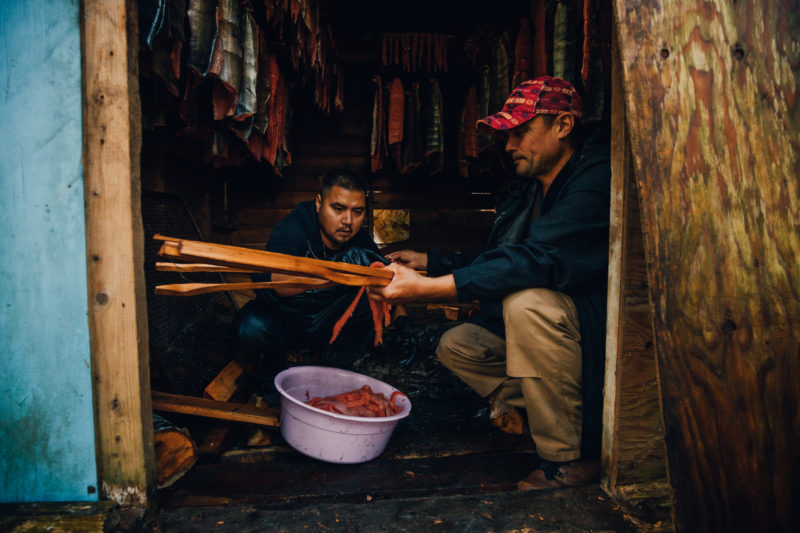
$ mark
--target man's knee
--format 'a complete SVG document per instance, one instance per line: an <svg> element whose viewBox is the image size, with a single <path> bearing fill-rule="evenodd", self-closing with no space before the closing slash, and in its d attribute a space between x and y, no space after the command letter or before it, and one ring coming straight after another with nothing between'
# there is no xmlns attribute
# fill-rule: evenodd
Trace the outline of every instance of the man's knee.
<svg viewBox="0 0 800 533"><path fill-rule="evenodd" d="M576 340L580 339L578 315L572 299L566 294L546 288L533 288L519 291L507 295L503 300L503 315L506 328L523 327L528 329L533 321L537 327L551 329L562 333L566 332L575 336Z"/></svg>
<svg viewBox="0 0 800 533"><path fill-rule="evenodd" d="M445 367L450 368L458 350L458 345L460 344L459 337L456 331L460 326L457 326L446 331L441 337L437 346L436 351L437 358Z"/></svg>
<svg viewBox="0 0 800 533"><path fill-rule="evenodd" d="M447 330L442 336L436 350L439 361L447 367L452 369L453 363L463 362L476 363L494 362L499 358L504 358L505 344L503 339L485 328L471 323L466 323Z"/></svg>

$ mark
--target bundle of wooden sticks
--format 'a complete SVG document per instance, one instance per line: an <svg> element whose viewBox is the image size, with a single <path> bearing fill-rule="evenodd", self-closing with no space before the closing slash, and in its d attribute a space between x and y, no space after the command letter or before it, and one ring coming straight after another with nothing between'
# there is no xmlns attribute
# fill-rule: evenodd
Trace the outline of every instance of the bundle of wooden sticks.
<svg viewBox="0 0 800 533"><path fill-rule="evenodd" d="M160 256L170 258L172 262L156 262L156 269L162 271L189 272L253 273L266 272L286 274L294 277L280 281L231 283L184 283L156 286L156 293L165 295L188 296L228 290L291 288L317 289L339 284L353 286L387 286L391 281L394 273L389 270L338 262L320 260L252 249L155 235L154 239L164 241L159 251Z"/></svg>

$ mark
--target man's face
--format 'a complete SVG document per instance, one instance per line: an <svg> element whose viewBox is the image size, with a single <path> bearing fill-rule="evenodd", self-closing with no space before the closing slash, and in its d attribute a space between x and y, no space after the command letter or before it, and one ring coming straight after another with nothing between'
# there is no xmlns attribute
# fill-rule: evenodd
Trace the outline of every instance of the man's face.
<svg viewBox="0 0 800 533"><path fill-rule="evenodd" d="M542 115L538 115L529 121L509 131L505 149L510 154L515 166L517 175L530 178L538 178L546 176L551 173L563 156L566 143L561 142L564 136L560 134L559 119L554 120L552 124L548 124Z"/></svg>
<svg viewBox="0 0 800 533"><path fill-rule="evenodd" d="M351 191L338 186L334 186L329 190L324 192L324 196L318 194L316 198L316 206L322 239L326 247L334 250L339 248L355 236L359 230L364 220L366 199L364 191Z"/></svg>

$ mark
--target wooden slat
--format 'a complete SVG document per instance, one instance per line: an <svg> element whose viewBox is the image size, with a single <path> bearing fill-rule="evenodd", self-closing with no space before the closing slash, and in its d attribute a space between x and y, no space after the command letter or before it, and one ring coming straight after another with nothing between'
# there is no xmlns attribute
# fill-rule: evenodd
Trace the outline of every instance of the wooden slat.
<svg viewBox="0 0 800 533"><path fill-rule="evenodd" d="M320 279L295 277L295 280L283 280L271 282L250 282L228 283L186 283L159 285L155 287L155 294L177 296L192 296L217 292L272 289L315 289L326 288L335 285L335 283Z"/></svg>
<svg viewBox="0 0 800 533"><path fill-rule="evenodd" d="M162 271L181 272L187 273L192 272L209 272L232 273L256 273L260 271L250 269L229 267L225 266L209 264L194 263L156 262L156 270Z"/></svg>
<svg viewBox="0 0 800 533"><path fill-rule="evenodd" d="M793 531L800 469L796 448L800 433L797 413L800 402L800 334L800 275L798 269L800 222L800 118L796 104L800 75L796 1L719 0L701 1L647 0L635 4L615 2L634 164L640 192L654 324L670 478L676 498L675 526L677 531Z"/></svg>
<svg viewBox="0 0 800 533"><path fill-rule="evenodd" d="M82 18L84 162L89 320L91 348L91 365L95 386L97 465L103 497L126 505L145 506L155 486L156 477L153 450L153 428L150 403L143 236L140 202L139 154L141 145L137 60L139 45L136 30L136 5L125 0L109 0L84 6Z"/></svg>
<svg viewBox="0 0 800 533"><path fill-rule="evenodd" d="M202 398L198 398L156 391L152 391L152 404L154 410L178 413L189 415L271 427L279 427L280 410L276 408L262 407L218 401Z"/></svg>

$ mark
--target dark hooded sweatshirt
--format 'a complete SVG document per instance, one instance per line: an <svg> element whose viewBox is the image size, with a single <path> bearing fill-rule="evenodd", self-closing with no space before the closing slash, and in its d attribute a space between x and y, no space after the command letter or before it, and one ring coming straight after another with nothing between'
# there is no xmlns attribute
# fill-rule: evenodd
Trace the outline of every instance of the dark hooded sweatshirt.
<svg viewBox="0 0 800 533"><path fill-rule="evenodd" d="M583 424L581 452L583 458L599 457L601 427L607 280L610 189L610 171L608 143L600 131L592 131L580 148L576 150L551 185L542 202L540 216L533 221L531 214L534 202L542 187L538 180L532 179L513 191L498 208L496 218L485 248L471 253L429 254L428 269L431 276L453 273L459 301L480 300L482 312L472 321L505 338L502 314L502 298L510 293L529 288L546 288L565 293L573 299L578 312L582 339L583 383Z"/></svg>

